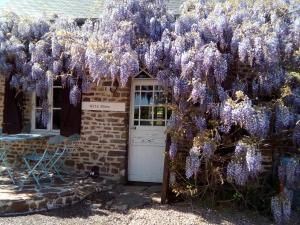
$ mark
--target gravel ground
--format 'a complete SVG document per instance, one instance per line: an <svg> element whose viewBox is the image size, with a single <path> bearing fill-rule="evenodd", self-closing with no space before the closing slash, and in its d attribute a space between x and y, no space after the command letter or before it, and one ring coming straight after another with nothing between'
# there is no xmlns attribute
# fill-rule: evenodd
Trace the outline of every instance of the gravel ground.
<svg viewBox="0 0 300 225"><path fill-rule="evenodd" d="M43 213L24 216L12 217L4 217L0 218L0 224L3 225L55 225L123 225L152 225L156 224L161 225L182 225L227 224L245 225L256 224L263 225L272 224L270 219L248 213L226 212L222 212L201 208L194 210L182 203L173 205L161 205L157 204L135 209L131 209L125 212L115 211L98 208L94 209L88 202L85 201L64 209L51 210L53 211Z"/></svg>
<svg viewBox="0 0 300 225"><path fill-rule="evenodd" d="M175 203L171 205L163 205L154 203L155 196L159 193L161 188L153 186L148 187L140 186L118 186L110 190L95 193L91 195L85 200L75 205L61 209L57 209L46 212L24 216L8 217L0 217L0 225L204 225L208 224L229 225L267 225L274 224L270 218L260 216L249 211L238 212L240 211L225 208L220 210L214 210L198 206L194 202L193 209L190 201ZM300 211L298 215L293 218L292 225L300 224Z"/></svg>

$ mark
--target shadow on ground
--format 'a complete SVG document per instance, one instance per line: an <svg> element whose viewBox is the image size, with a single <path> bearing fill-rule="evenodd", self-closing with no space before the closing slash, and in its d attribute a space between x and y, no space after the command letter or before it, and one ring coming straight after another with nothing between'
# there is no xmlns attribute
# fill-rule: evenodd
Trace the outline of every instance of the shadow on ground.
<svg viewBox="0 0 300 225"><path fill-rule="evenodd" d="M87 218L92 215L101 215L103 216L108 215L109 212L115 212L123 214L127 214L130 209L134 209L143 207L150 206L154 203L160 203L160 196L161 186L157 185L153 186L153 185L144 186L142 185L134 186L130 185L126 186L122 185L118 185L107 191L96 192L88 196L85 200L78 203L74 205L66 207L62 210L63 209L57 209L51 210L47 212L42 213L43 215L60 217L64 218L79 217L83 218Z"/></svg>

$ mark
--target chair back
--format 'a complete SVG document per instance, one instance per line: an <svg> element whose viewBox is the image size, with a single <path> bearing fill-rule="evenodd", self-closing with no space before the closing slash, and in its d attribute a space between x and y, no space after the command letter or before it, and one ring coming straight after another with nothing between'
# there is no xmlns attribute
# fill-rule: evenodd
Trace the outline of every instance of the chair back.
<svg viewBox="0 0 300 225"><path fill-rule="evenodd" d="M6 148L0 148L0 161L3 161L6 156L7 151Z"/></svg>
<svg viewBox="0 0 300 225"><path fill-rule="evenodd" d="M78 134L74 134L72 135L68 137L67 137L66 141L66 145L68 145L67 150L70 154L70 152L75 150L76 146L76 142L80 139L80 135Z"/></svg>

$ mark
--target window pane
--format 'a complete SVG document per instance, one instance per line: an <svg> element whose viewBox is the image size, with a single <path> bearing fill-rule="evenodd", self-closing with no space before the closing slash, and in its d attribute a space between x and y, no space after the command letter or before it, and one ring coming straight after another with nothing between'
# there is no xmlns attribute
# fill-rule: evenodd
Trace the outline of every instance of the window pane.
<svg viewBox="0 0 300 225"><path fill-rule="evenodd" d="M139 125L139 121L135 120L134 123L134 125Z"/></svg>
<svg viewBox="0 0 300 225"><path fill-rule="evenodd" d="M60 88L53 88L53 106L56 108L61 108L62 104L62 89Z"/></svg>
<svg viewBox="0 0 300 225"><path fill-rule="evenodd" d="M154 95L154 104L165 104L166 102L166 100L163 92L155 92Z"/></svg>
<svg viewBox="0 0 300 225"><path fill-rule="evenodd" d="M150 86L141 86L142 90L145 91L152 91L153 90L153 86L152 85Z"/></svg>
<svg viewBox="0 0 300 225"><path fill-rule="evenodd" d="M136 93L135 94L134 105L140 105L140 93L138 92Z"/></svg>
<svg viewBox="0 0 300 225"><path fill-rule="evenodd" d="M152 107L141 107L140 110L141 108L141 113L140 118L143 119L152 119Z"/></svg>
<svg viewBox="0 0 300 225"><path fill-rule="evenodd" d="M47 127L43 125L42 121L42 117L41 110L36 110L35 117L35 129L47 129Z"/></svg>
<svg viewBox="0 0 300 225"><path fill-rule="evenodd" d="M165 126L165 121L154 121L153 124L154 122L154 126Z"/></svg>
<svg viewBox="0 0 300 225"><path fill-rule="evenodd" d="M152 125L152 121L145 121L141 120L140 123L141 126L151 126Z"/></svg>
<svg viewBox="0 0 300 225"><path fill-rule="evenodd" d="M154 119L163 119L164 121L165 117L165 107L154 107Z"/></svg>
<svg viewBox="0 0 300 225"><path fill-rule="evenodd" d="M134 119L139 119L139 107L135 107L134 112Z"/></svg>
<svg viewBox="0 0 300 225"><path fill-rule="evenodd" d="M163 90L162 86L159 85L158 87L156 84L155 89L156 90Z"/></svg>
<svg viewBox="0 0 300 225"><path fill-rule="evenodd" d="M53 122L52 127L54 130L58 130L60 129L61 115L61 110L53 110Z"/></svg>
<svg viewBox="0 0 300 225"><path fill-rule="evenodd" d="M149 105L153 104L153 93L151 92L142 92L141 99L141 105Z"/></svg>
<svg viewBox="0 0 300 225"><path fill-rule="evenodd" d="M140 90L140 86L135 86L135 90Z"/></svg>

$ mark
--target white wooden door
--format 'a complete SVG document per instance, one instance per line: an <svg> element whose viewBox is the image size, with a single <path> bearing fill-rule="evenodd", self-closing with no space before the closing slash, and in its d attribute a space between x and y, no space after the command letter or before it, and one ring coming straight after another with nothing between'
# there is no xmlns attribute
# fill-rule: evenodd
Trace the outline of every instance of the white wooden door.
<svg viewBox="0 0 300 225"><path fill-rule="evenodd" d="M142 79L143 80L134 79L132 83L131 102L130 129L130 137L128 167L128 178L130 181L151 182L156 182L161 183L163 176L165 140L166 121L169 115L170 114L165 105L166 101L161 86L158 85L156 80Z"/></svg>

